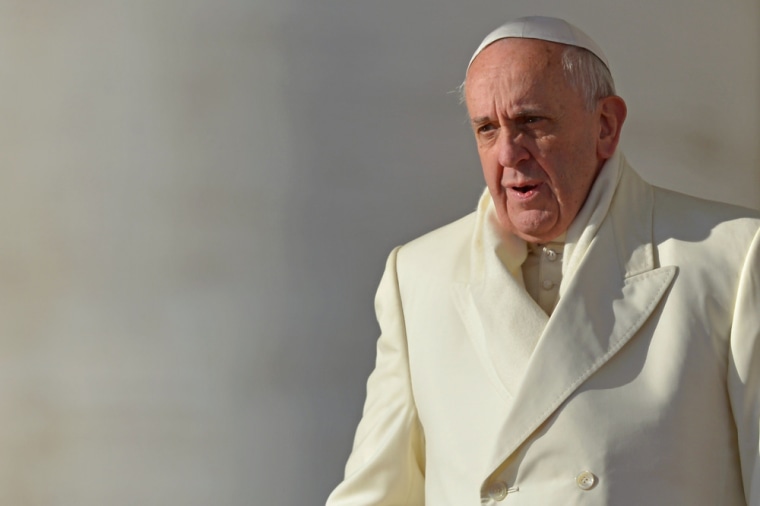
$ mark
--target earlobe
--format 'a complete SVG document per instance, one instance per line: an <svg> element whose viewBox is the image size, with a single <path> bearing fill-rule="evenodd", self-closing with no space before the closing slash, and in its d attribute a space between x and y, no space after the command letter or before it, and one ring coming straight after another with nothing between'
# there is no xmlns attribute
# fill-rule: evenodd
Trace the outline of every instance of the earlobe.
<svg viewBox="0 0 760 506"><path fill-rule="evenodd" d="M622 127L627 115L627 107L624 101L621 97L613 95L602 99L599 104L600 126L597 151L600 158L605 159L610 158L617 147L619 140Z"/></svg>

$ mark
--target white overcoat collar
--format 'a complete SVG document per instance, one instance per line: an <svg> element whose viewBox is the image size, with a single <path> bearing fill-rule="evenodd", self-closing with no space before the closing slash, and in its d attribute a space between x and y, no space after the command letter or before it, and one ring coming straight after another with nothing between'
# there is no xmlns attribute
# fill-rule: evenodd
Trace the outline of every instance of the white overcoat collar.
<svg viewBox="0 0 760 506"><path fill-rule="evenodd" d="M653 190L627 164L620 154L617 159L620 177L608 211L590 240L574 273L568 278L564 293L549 319L523 289L519 266L507 261L501 270L490 269L477 250L486 246L488 238L476 232L473 242L471 262L471 283L455 288L459 308L474 346L509 410L494 443L494 453L488 467L492 473L485 480L508 465L513 454L547 418L551 416L574 391L623 347L635 334L660 301L675 276L676 267L656 267L652 238ZM540 337L535 342L513 339L536 331ZM505 243L508 249L520 252L518 241ZM501 281L501 291L488 287L495 280ZM478 226L485 219L478 216Z"/></svg>
<svg viewBox="0 0 760 506"><path fill-rule="evenodd" d="M527 245L524 240L504 230L499 223L490 193L487 188L480 198L471 248L470 282L465 293L458 294L463 316L470 329L470 336L494 384L505 399L511 399L521 383L537 342L550 319L525 290L521 267L527 256ZM563 280L559 290L562 295L606 215L622 173L621 165L622 155L616 152L603 166L580 212L567 233L563 266Z"/></svg>

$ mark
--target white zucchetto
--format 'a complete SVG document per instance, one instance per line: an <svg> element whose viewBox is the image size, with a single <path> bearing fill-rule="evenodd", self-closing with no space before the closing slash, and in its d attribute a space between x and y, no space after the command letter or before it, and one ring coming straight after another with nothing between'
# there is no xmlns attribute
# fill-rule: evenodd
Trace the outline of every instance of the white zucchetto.
<svg viewBox="0 0 760 506"><path fill-rule="evenodd" d="M586 49L595 55L609 68L608 60L601 49L592 38L578 28L564 20L558 18L539 16L530 16L516 19L508 22L488 34L470 59L467 70L479 53L495 41L506 38L524 38L541 40L580 47Z"/></svg>

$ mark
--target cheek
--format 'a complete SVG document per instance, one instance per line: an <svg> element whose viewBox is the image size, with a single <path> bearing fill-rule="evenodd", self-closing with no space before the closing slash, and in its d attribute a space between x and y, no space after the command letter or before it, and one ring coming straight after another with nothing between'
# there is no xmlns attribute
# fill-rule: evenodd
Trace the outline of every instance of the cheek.
<svg viewBox="0 0 760 506"><path fill-rule="evenodd" d="M572 198L586 185L587 171L586 167L591 163L585 153L579 152L569 147L559 152L566 154L563 156L551 156L546 159L545 171L549 177L554 194L561 202Z"/></svg>
<svg viewBox="0 0 760 506"><path fill-rule="evenodd" d="M501 187L501 182L503 169L499 163L496 156L487 150L480 150L479 155L480 161L485 181L487 185L492 191Z"/></svg>
<svg viewBox="0 0 760 506"><path fill-rule="evenodd" d="M590 189L593 179L589 181L585 174L574 177L566 175L558 182L558 187L555 191L558 202L562 214L566 217L572 216L573 218L577 215L585 200Z"/></svg>

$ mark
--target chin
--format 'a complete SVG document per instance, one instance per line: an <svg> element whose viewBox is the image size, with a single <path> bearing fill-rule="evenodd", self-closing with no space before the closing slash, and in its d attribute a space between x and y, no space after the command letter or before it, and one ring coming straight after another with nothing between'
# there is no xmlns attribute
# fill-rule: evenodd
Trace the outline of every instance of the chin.
<svg viewBox="0 0 760 506"><path fill-rule="evenodd" d="M509 231L521 238L529 242L547 242L559 236L562 232L557 232L556 229L555 223L548 224L544 223L538 223L522 224L521 226L517 226L512 222L510 222Z"/></svg>
<svg viewBox="0 0 760 506"><path fill-rule="evenodd" d="M533 233L527 232L513 231L513 233L527 242L532 243L542 243L549 242L554 236L550 234L545 234Z"/></svg>

